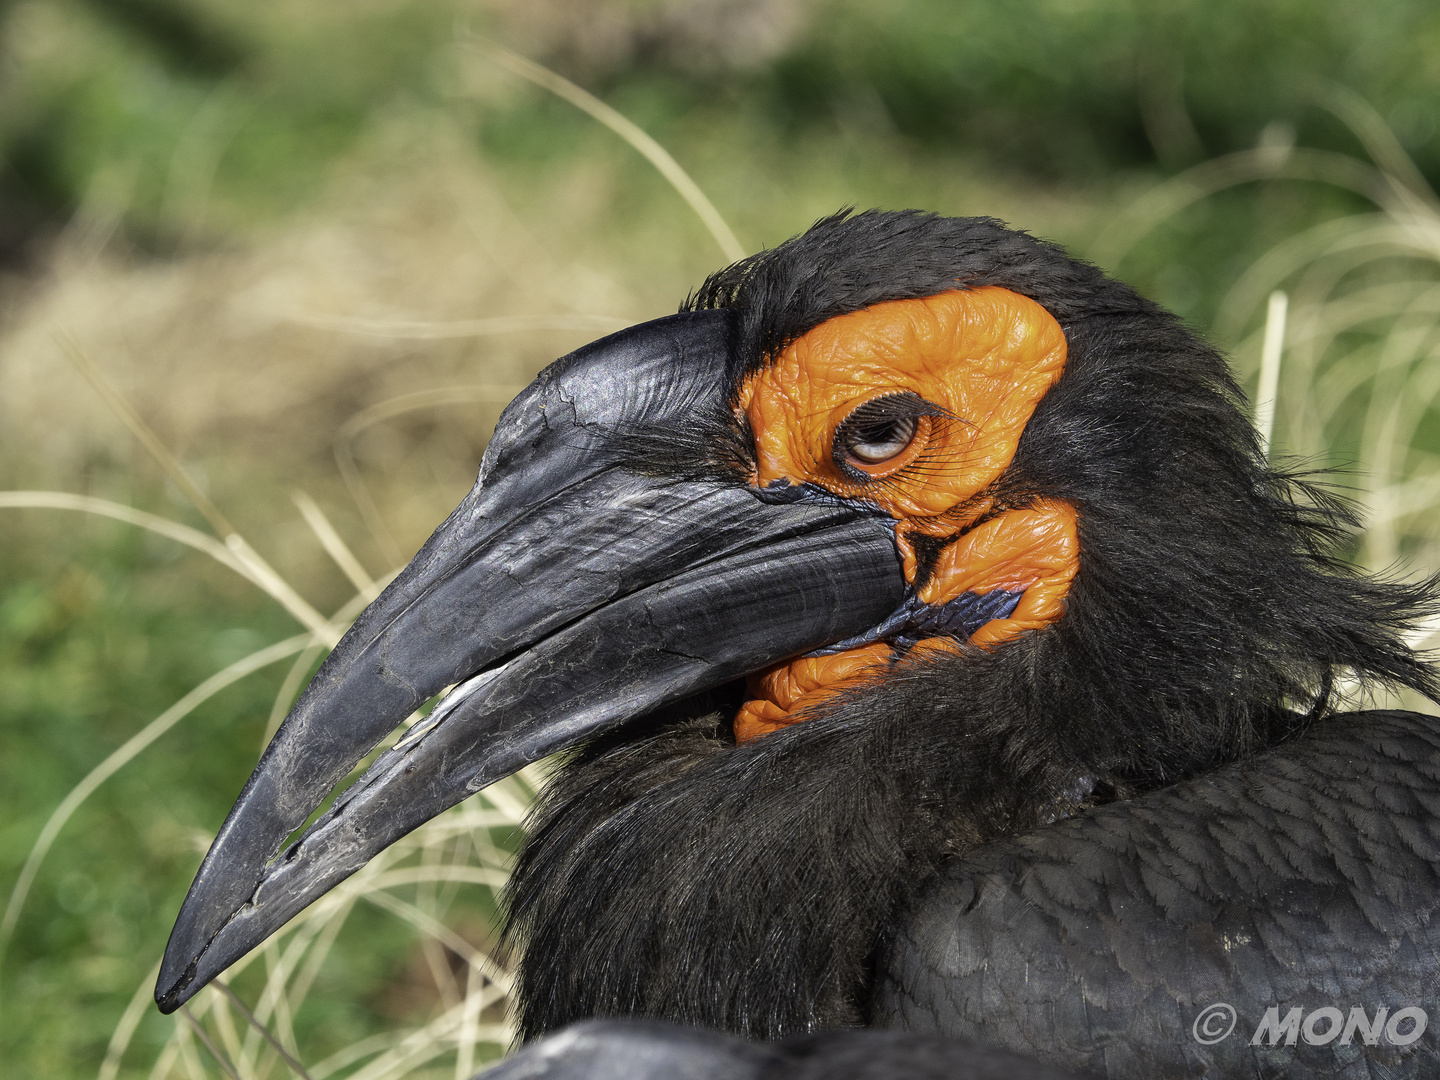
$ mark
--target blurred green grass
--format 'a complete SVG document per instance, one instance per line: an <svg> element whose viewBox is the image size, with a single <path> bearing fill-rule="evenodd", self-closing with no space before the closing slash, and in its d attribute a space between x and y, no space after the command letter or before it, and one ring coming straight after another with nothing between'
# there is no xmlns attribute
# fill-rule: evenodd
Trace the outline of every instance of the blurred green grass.
<svg viewBox="0 0 1440 1080"><path fill-rule="evenodd" d="M1362 140L1322 103L1336 83L1368 100L1426 178L1440 178L1440 13L1430 3L1272 4L1031 0L1011 6L906 2L522 3L295 0L260 6L229 0L14 0L0 10L0 262L6 270L0 330L0 488L48 487L112 498L204 529L204 523L63 360L54 333L74 334L265 557L323 613L338 609L354 591L295 513L290 490L309 490L374 576L417 545L466 490L498 408L454 388L522 385L543 363L599 334L595 329L481 332L466 321L521 316L638 320L666 313L722 259L706 230L635 151L575 109L495 68L462 38L485 33L577 80L658 138L697 180L749 248L775 243L841 205L919 206L953 214L993 214L1094 256L1143 194L1186 167L1263 144L1368 156ZM278 606L233 573L171 542L113 522L60 511L0 509L0 884L7 892L50 812L105 756L219 668L300 629ZM1278 448L1317 466L1374 466L1390 400L1419 401L1413 432L1382 474L1354 480L1400 500L1381 542L1356 556L1413 570L1440 567L1440 426L1423 391L1436 367L1434 215L1422 204L1403 243L1360 265L1331 253L1231 294L1268 251L1309 230L1374 212L1364 196L1330 185L1278 178L1234 186L1189 204L1145 232L1112 268L1234 351L1238 373L1253 388L1266 292L1293 289L1295 334L1348 297L1381 290L1317 355L1282 372ZM9 1075L93 1076L127 1003L154 963L203 849L252 765L288 667L281 662L223 690L99 788L68 824L41 868L0 971L0 1061ZM426 1023L445 1007L445 993L408 926L360 904L294 1022L309 1064L367 1037ZM335 467L333 437L358 412L422 388L454 393L454 403L399 413L356 434L355 458L390 538L375 533ZM146 1010L119 1074L148 1076L175 1024ZM446 924L483 938L491 894L480 888L435 900ZM254 1002L264 980L248 971L237 987ZM201 1049L195 1066L219 1074Z"/></svg>

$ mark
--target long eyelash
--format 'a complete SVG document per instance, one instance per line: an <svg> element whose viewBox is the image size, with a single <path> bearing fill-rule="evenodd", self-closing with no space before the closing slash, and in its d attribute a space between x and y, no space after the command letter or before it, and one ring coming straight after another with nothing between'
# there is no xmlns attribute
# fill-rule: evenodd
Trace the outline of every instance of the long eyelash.
<svg viewBox="0 0 1440 1080"><path fill-rule="evenodd" d="M912 391L907 390L889 393L862 403L838 426L837 432L855 423L870 423L915 418L926 416L959 419L941 406L928 401Z"/></svg>

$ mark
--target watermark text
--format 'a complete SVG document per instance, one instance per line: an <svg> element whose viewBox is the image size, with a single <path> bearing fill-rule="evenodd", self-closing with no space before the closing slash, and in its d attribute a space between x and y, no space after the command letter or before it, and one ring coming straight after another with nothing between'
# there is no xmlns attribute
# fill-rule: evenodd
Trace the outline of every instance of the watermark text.
<svg viewBox="0 0 1440 1080"><path fill-rule="evenodd" d="M1291 1007L1282 1015L1279 1006L1268 1007L1248 1041L1251 1046L1295 1046L1301 1042L1309 1045L1350 1044L1408 1046L1422 1037L1429 1023L1425 1009L1413 1006L1393 1009L1388 1005L1369 1009L1357 1005L1349 1008L1348 1013L1335 1006L1325 1006L1308 1011L1300 1006ZM1192 1025L1192 1035L1196 1042L1212 1046L1230 1037L1236 1030L1240 1018L1233 1006L1222 1001L1208 1006L1197 1015Z"/></svg>

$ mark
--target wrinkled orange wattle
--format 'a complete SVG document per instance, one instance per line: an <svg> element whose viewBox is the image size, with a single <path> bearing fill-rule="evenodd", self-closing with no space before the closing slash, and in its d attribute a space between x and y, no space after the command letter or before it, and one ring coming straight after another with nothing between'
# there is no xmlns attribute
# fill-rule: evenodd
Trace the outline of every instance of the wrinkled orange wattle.
<svg viewBox="0 0 1440 1080"><path fill-rule="evenodd" d="M754 431L757 454L756 484L763 486L781 479L819 485L843 497L871 502L894 517L904 573L913 586L921 569L914 538L926 537L945 542L918 594L921 600L939 605L966 592L1024 591L1012 615L986 624L970 637L971 645L992 646L1059 619L1079 560L1074 507L1047 499L1019 509L997 509L985 492L1010 464L1029 418L1066 363L1066 339L1057 321L1038 303L1001 287L985 287L881 304L831 319L802 336L742 386L739 403ZM841 690L860 684L897 658L897 650L883 642L829 656L791 659L749 677L748 698L733 722L738 743L747 741L801 719L808 707ZM864 481L842 473L832 457L836 428L859 406L880 396L909 391L947 414L922 418L910 446L888 462L860 467ZM911 652L959 649L952 637L936 637L918 643Z"/></svg>

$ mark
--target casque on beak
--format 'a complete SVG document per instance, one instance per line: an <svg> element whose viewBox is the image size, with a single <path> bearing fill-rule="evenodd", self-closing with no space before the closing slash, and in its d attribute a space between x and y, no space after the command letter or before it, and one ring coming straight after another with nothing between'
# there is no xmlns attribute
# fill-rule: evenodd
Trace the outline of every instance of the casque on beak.
<svg viewBox="0 0 1440 1080"><path fill-rule="evenodd" d="M731 423L727 312L708 311L664 318L603 339L551 365L503 414L473 490L331 653L264 753L200 867L170 938L155 991L161 1011L172 1012L232 963L391 843L469 795L528 764L672 701L706 690L784 659L862 633L894 612L906 593L889 516L837 500L760 492L740 478L698 461L694 429ZM287 849L281 846L366 754L424 701L452 684L456 688Z"/></svg>

